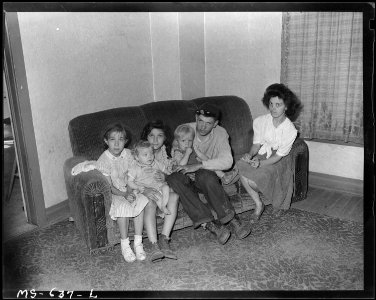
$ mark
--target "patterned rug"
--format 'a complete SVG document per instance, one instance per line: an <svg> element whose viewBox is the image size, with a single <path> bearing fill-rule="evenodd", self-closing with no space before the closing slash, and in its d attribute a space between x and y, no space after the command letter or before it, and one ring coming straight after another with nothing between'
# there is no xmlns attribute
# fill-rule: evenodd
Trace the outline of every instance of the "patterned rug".
<svg viewBox="0 0 376 300"><path fill-rule="evenodd" d="M15 240L11 240L3 245L3 291L17 291L21 289L49 291L53 288L57 290L114 291L236 291L319 290L362 290L364 281L363 268L363 225L355 222L337 219L292 208L285 215L273 219L269 205L250 236L241 241L232 236L227 244L221 246L211 233L201 228L195 230L191 227L173 232L171 246L180 258L176 261L165 259L157 263L143 262L126 263L121 254L120 245L115 246L113 252L91 257L73 222L64 221L53 225L48 228L27 234ZM250 211L239 215L243 219L248 219ZM150 248L146 238L144 246L147 253Z"/></svg>

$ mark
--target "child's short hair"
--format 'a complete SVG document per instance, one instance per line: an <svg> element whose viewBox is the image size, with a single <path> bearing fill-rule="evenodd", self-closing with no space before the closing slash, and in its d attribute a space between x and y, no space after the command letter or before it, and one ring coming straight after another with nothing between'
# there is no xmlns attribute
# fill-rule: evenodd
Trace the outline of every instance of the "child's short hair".
<svg viewBox="0 0 376 300"><path fill-rule="evenodd" d="M126 144L130 141L128 132L125 128L121 123L111 123L105 127L104 131L102 131L103 133L103 138L106 140L108 140L112 132L119 132L124 134L124 138L126 139ZM104 148L107 149L108 147L108 146L105 142L104 144Z"/></svg>
<svg viewBox="0 0 376 300"><path fill-rule="evenodd" d="M188 134L191 134L193 138L195 134L195 133L194 129L190 126L186 124L181 124L176 128L174 133L174 137L176 140Z"/></svg>
<svg viewBox="0 0 376 300"><path fill-rule="evenodd" d="M122 125L123 124L118 123L115 123L108 125L105 129L104 135L103 133L105 139L108 140L109 137L112 132L119 132L123 133L125 138L127 138L127 133L125 129Z"/></svg>
<svg viewBox="0 0 376 300"><path fill-rule="evenodd" d="M152 145L149 141L145 140L140 140L134 144L132 151L133 155L137 156L139 154L139 150L142 149L144 149L152 147Z"/></svg>

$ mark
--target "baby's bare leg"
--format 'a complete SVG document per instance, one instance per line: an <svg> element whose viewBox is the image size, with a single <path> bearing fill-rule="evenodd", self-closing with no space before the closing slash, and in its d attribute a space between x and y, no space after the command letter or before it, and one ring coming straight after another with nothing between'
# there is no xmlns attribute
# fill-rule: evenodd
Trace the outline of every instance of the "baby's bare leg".
<svg viewBox="0 0 376 300"><path fill-rule="evenodd" d="M162 195L162 209L161 209L164 213L168 215L172 213L168 210L167 205L169 199L170 191L169 186L166 184L161 187Z"/></svg>

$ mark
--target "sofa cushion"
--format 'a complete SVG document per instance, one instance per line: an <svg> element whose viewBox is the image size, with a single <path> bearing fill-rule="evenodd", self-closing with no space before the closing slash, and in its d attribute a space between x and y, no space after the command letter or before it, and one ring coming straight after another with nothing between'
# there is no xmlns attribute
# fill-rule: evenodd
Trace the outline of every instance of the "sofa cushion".
<svg viewBox="0 0 376 300"><path fill-rule="evenodd" d="M143 126L148 122L139 106L134 106L132 107L127 107L111 109L83 115L77 117L71 120L68 127L71 143L73 155L86 157L87 159L94 160L98 159L105 149L104 148L103 131L110 123L121 122L131 134L131 140L129 144L132 144L140 136Z"/></svg>
<svg viewBox="0 0 376 300"><path fill-rule="evenodd" d="M163 120L165 124L169 126L172 134L177 126L183 123L187 123L195 121L195 112L196 108L194 103L192 101L184 100L168 100L166 101L161 101L149 103L145 104L140 107L148 121L153 121L158 119Z"/></svg>
<svg viewBox="0 0 376 300"><path fill-rule="evenodd" d="M202 103L209 102L216 104L221 110L222 114L221 125L227 130L230 137L230 142L235 160L248 151L252 143L253 132L252 127L252 117L247 103L241 98L234 96L214 96L212 97L197 98L192 100L170 100L147 103L139 106L121 107L87 114L79 116L71 120L68 127L72 150L74 156L82 156L93 161L98 158L104 150L103 131L109 124L116 122L120 122L130 131L131 139L126 147L130 147L140 138L143 127L150 121L161 119L170 127L172 133L177 126L181 124L195 121L195 111Z"/></svg>

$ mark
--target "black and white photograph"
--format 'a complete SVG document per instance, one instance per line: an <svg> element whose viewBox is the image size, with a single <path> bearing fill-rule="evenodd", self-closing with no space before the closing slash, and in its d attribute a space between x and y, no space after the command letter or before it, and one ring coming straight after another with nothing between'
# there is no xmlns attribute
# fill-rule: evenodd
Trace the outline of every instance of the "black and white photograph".
<svg viewBox="0 0 376 300"><path fill-rule="evenodd" d="M24 2L3 2L3 191L2 202L3 298L62 298L66 299L115 298L336 298L375 299L374 269L375 131L374 80L375 4L369 2Z"/></svg>

